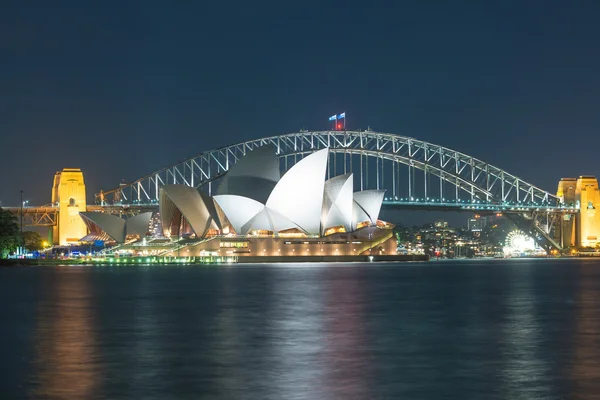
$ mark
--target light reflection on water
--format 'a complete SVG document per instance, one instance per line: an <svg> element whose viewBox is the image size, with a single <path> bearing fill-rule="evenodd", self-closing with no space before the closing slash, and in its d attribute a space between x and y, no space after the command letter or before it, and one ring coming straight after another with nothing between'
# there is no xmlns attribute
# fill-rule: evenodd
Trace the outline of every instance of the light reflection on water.
<svg viewBox="0 0 600 400"><path fill-rule="evenodd" d="M577 281L578 286L575 294L576 298L575 305L575 331L573 340L576 344L573 354L571 383L573 387L572 389L575 394L574 398L587 399L600 399L600 284L600 272L598 268L583 268L578 271L580 275Z"/></svg>
<svg viewBox="0 0 600 400"><path fill-rule="evenodd" d="M52 275L52 289L48 292L49 296L38 303L37 316L37 326L34 333L35 349L36 354L33 363L36 373L33 379L33 393L36 398L50 397L58 399L91 398L98 390L98 371L97 358L95 313L90 292L89 274L60 273Z"/></svg>
<svg viewBox="0 0 600 400"><path fill-rule="evenodd" d="M128 398L343 399L409 398L414 399L525 399L600 398L600 264L592 260L522 261L454 263L344 266L320 265L205 267L38 268L0 269L0 323L7 328L4 342L0 341L1 366L0 389L4 398L61 399Z"/></svg>
<svg viewBox="0 0 600 400"><path fill-rule="evenodd" d="M529 399L547 399L552 398L551 382L549 382L549 367L543 347L540 342L543 338L543 328L540 323L536 308L538 305L535 298L533 277L531 269L515 269L513 274L509 277L508 293L505 299L505 306L507 311L500 343L500 349L503 354L502 376L504 397L514 399L518 398Z"/></svg>
<svg viewBox="0 0 600 400"><path fill-rule="evenodd" d="M326 338L324 374L326 378L326 393L333 399L371 399L370 382L372 370L367 349L367 322L366 295L363 291L368 290L368 285L361 285L364 269L357 269L349 271L342 271L338 269L328 269L325 273L325 281L327 285L325 289L325 334Z"/></svg>

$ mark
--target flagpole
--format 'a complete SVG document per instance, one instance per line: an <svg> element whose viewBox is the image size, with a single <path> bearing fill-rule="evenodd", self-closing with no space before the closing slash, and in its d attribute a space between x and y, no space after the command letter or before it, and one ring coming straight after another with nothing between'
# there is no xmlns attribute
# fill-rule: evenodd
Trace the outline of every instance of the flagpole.
<svg viewBox="0 0 600 400"><path fill-rule="evenodd" d="M345 111L344 112L344 131L346 131L346 121L347 117Z"/></svg>

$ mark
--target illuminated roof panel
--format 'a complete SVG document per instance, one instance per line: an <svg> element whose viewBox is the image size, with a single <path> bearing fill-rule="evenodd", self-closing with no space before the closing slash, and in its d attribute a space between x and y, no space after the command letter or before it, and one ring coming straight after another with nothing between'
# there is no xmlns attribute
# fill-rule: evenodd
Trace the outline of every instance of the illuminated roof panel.
<svg viewBox="0 0 600 400"><path fill-rule="evenodd" d="M160 200L159 205L161 217L161 221L165 230L168 227L178 230L179 224L178 216L183 216L187 221L197 237L204 237L209 229L220 229L216 211L214 205L209 197L201 195L195 188L184 185L164 185L160 191Z"/></svg>
<svg viewBox="0 0 600 400"><path fill-rule="evenodd" d="M235 164L231 166L225 176L224 176L218 189L218 195L234 195L247 197L260 202L264 204L273 189L280 178L279 160L276 154L277 148L273 145L265 145L249 152L244 156Z"/></svg>
<svg viewBox="0 0 600 400"><path fill-rule="evenodd" d="M126 235L136 235L142 238L145 237L148 231L150 220L152 216L153 212L145 212L129 218L126 220L125 225Z"/></svg>
<svg viewBox="0 0 600 400"><path fill-rule="evenodd" d="M264 209L264 205L253 199L235 195L217 195L213 197L216 202L223 211L235 231L238 235L245 234L243 227L247 223Z"/></svg>
<svg viewBox="0 0 600 400"><path fill-rule="evenodd" d="M378 219L382 203L384 198L385 190L365 190L353 194L354 201L362 210L368 217L367 219L371 221L372 224L375 224ZM362 221L355 219L355 224Z"/></svg>
<svg viewBox="0 0 600 400"><path fill-rule="evenodd" d="M353 212L352 231L356 230L356 228L357 224L362 223L360 222L370 221L370 218L364 210L354 201L353 204Z"/></svg>
<svg viewBox="0 0 600 400"><path fill-rule="evenodd" d="M327 228L339 226L343 226L348 231L352 230L353 210L353 174L349 174L341 175L325 181L322 215L322 231L324 232Z"/></svg>
<svg viewBox="0 0 600 400"><path fill-rule="evenodd" d="M79 214L87 225L91 232L95 232L99 233L104 232L118 243L124 243L126 237L125 220L119 217L110 214L99 212L80 212Z"/></svg>
<svg viewBox="0 0 600 400"><path fill-rule="evenodd" d="M297 225L285 217L273 210L264 207L262 211L257 214L242 227L242 234L246 234L249 230L263 230L277 232L293 228L301 229Z"/></svg>
<svg viewBox="0 0 600 400"><path fill-rule="evenodd" d="M298 162L283 176L273 190L268 199L266 205L269 209L275 211L293 222L304 231L310 234L319 234L323 201L324 183L328 157L328 149L323 149L311 154Z"/></svg>

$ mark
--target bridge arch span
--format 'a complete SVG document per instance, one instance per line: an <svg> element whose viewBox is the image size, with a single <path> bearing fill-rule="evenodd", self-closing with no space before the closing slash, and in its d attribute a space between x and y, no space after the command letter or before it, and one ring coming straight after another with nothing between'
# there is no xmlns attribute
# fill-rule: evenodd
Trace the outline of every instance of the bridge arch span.
<svg viewBox="0 0 600 400"><path fill-rule="evenodd" d="M355 189L386 189L386 196L393 198L437 198L455 201L465 201L503 204L516 203L558 205L560 201L556 196L533 185L504 170L464 153L410 137L370 131L304 131L252 140L204 152L118 187L96 194L96 202L106 204L122 203L120 204L152 203L157 201L159 189L162 185L174 183L197 187L204 186L209 193L213 191L214 183L234 164L249 151L268 144L275 146L281 161L281 167L284 172L306 155L326 147L330 149L330 156L328 172L331 176L349 172L355 173Z"/></svg>

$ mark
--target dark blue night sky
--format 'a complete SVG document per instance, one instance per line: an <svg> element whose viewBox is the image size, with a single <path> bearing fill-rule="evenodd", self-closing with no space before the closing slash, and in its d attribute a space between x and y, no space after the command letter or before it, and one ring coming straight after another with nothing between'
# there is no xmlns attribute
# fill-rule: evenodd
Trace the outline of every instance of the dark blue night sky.
<svg viewBox="0 0 600 400"><path fill-rule="evenodd" d="M89 195L136 178L203 151L244 140L307 129L328 129L327 116L346 110L349 129L365 128L417 137L471 154L553 192L560 177L587 174L600 175L600 30L598 1L350 1L338 2L265 2L225 1L175 5L182 2L98 2L54 2L40 1L3 3L0 13L0 168L2 172L1 205L18 205L20 188L32 204L49 203L53 173L65 167L83 168Z"/></svg>

